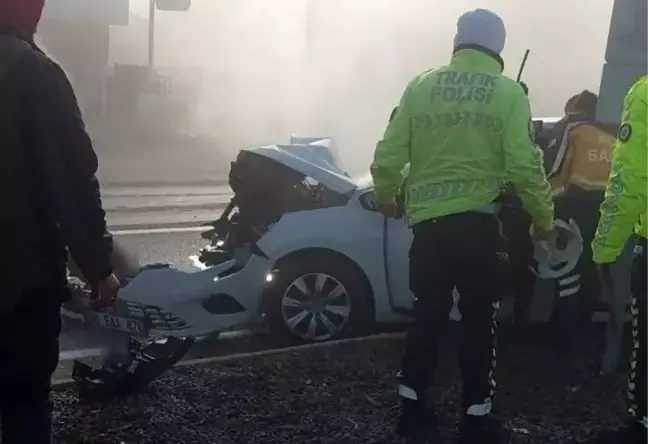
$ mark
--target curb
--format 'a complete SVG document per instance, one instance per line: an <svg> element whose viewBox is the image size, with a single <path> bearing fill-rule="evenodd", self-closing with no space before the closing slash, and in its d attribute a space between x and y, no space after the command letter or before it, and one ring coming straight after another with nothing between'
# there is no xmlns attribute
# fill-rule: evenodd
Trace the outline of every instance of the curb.
<svg viewBox="0 0 648 444"><path fill-rule="evenodd" d="M174 367L182 367L195 366L246 359L270 355L296 352L345 344L367 341L386 339L397 339L405 337L406 332L390 332L358 337L349 338L330 341L313 343L291 346L248 352L188 360L177 363ZM76 381L69 378L52 381L52 391L62 391L72 387Z"/></svg>
<svg viewBox="0 0 648 444"><path fill-rule="evenodd" d="M353 343L371 340L390 339L404 338L405 332L393 332L391 333L382 333L373 335L350 338L292 346L263 350L220 356L210 357L184 361L179 362L175 367L193 366L251 358L276 354L295 352L344 344Z"/></svg>
<svg viewBox="0 0 648 444"><path fill-rule="evenodd" d="M213 220L193 220L189 221L185 221L165 223L146 223L118 224L108 226L108 230L117 235L142 234L151 234L157 232L164 233L178 231L176 232L205 231L211 228L208 226L202 225L213 222Z"/></svg>

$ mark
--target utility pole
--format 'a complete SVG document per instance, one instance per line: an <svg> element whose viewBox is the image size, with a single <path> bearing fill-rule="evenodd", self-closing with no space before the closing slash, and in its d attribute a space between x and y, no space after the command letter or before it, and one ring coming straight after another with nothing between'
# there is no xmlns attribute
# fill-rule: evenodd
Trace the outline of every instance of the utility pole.
<svg viewBox="0 0 648 444"><path fill-rule="evenodd" d="M154 66L155 37L155 15L157 7L156 0L149 0L149 9L148 44L148 67L151 71Z"/></svg>
<svg viewBox="0 0 648 444"><path fill-rule="evenodd" d="M159 9L162 11L176 11L185 12L189 10L191 6L191 0L149 0L149 7L148 40L148 68L152 70L154 66L155 46L155 24L156 10Z"/></svg>

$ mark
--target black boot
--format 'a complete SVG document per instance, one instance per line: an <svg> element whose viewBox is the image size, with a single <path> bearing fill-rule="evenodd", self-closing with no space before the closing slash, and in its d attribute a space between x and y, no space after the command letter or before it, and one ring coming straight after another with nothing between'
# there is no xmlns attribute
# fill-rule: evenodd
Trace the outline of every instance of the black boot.
<svg viewBox="0 0 648 444"><path fill-rule="evenodd" d="M648 444L648 433L646 428L640 422L633 422L623 427L615 430L606 430L600 433L598 437L594 442L596 444Z"/></svg>
<svg viewBox="0 0 648 444"><path fill-rule="evenodd" d="M433 436L432 432L436 425L436 417L433 412L427 410L425 402L420 400L413 400L402 398L402 411L396 427L397 434L401 437L406 439L407 444L426 444L434 441L427 441Z"/></svg>
<svg viewBox="0 0 648 444"><path fill-rule="evenodd" d="M462 420L459 426L459 435L458 444L505 444L509 443L510 437L510 432L506 430L501 421L491 415L479 416L465 415Z"/></svg>

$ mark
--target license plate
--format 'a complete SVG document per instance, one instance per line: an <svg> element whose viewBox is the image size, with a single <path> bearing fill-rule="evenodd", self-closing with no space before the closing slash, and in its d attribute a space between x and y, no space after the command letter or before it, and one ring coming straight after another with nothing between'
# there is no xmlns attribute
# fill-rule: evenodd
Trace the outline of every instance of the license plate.
<svg viewBox="0 0 648 444"><path fill-rule="evenodd" d="M117 316L107 313L95 312L91 312L87 319L87 322L100 327L129 333L141 336L147 336L147 331L143 322L139 320Z"/></svg>

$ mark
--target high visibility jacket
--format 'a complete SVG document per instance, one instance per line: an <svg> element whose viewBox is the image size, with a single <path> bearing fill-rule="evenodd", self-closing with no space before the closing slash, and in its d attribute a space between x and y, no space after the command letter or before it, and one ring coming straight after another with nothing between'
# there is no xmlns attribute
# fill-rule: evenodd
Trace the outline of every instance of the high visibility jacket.
<svg viewBox="0 0 648 444"><path fill-rule="evenodd" d="M496 200L505 181L513 183L527 210L532 216L538 231L550 230L553 226L553 205L550 188L544 172L542 153L534 144L533 124L528 100L521 86L516 82L502 75L503 64L498 56L473 48L464 48L455 52L449 65L420 74L409 83L394 115L376 149L371 169L374 181L376 201L393 202L402 182L402 168L410 161L410 168L406 188L406 203L408 219L410 224L445 215L473 210Z"/></svg>
<svg viewBox="0 0 648 444"><path fill-rule="evenodd" d="M592 246L594 263L610 263L615 261L623 250L628 238L633 230L641 237L646 238L647 189L648 185L647 172L647 156L648 146L647 135L648 101L647 78L645 74L631 87L625 98L621 125L619 129L617 142L613 154L612 169L605 193L605 199L601 207L601 216Z"/></svg>
<svg viewBox="0 0 648 444"><path fill-rule="evenodd" d="M554 197L568 192L570 187L575 186L584 190L601 191L605 190L611 167L612 152L615 141L615 137L596 126L586 118L578 114L571 114L557 124L553 132L553 136L544 152L547 175L553 190Z"/></svg>

